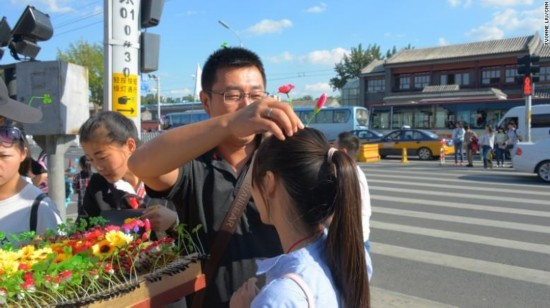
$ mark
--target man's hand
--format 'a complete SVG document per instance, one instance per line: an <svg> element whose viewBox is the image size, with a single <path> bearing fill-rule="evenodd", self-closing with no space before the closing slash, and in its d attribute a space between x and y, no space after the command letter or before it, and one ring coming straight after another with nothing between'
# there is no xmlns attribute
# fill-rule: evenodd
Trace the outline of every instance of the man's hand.
<svg viewBox="0 0 550 308"><path fill-rule="evenodd" d="M255 134L269 132L279 139L284 140L286 136L291 136L300 129L305 127L299 118L288 104L277 101L269 96L259 101L251 104L231 115L231 119L229 123L229 127L233 135L243 137Z"/></svg>
<svg viewBox="0 0 550 308"><path fill-rule="evenodd" d="M153 205L147 207L142 214L142 218L148 218L151 224L151 230L156 231L165 231L172 227L176 224L177 218L177 213L171 210L164 206L160 205Z"/></svg>

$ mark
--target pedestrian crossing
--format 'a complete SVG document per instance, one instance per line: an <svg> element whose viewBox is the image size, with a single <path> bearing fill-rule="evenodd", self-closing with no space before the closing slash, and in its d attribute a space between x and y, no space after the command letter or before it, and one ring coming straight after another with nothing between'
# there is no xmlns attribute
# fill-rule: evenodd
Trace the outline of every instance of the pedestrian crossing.
<svg viewBox="0 0 550 308"><path fill-rule="evenodd" d="M548 307L550 302L550 185L538 181L535 175L519 173L509 168L487 170L446 165L441 166L436 162L410 161L408 165L392 160L384 160L374 163L361 165L368 179L372 207L371 228L371 253L374 269L374 276L371 282L373 307Z"/></svg>

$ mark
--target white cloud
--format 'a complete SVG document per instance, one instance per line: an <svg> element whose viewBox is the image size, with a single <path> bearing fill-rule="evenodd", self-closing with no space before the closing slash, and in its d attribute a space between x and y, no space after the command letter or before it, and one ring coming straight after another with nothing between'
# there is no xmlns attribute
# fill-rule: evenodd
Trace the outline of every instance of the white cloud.
<svg viewBox="0 0 550 308"><path fill-rule="evenodd" d="M455 7L459 5L460 4L460 0L448 0L449 4L453 7Z"/></svg>
<svg viewBox="0 0 550 308"><path fill-rule="evenodd" d="M73 11L75 10L69 6L69 2L73 2L69 0L36 0L38 1L32 1L36 7L36 2L37 2L41 4L46 7L45 8L40 10L44 12L53 13L61 13Z"/></svg>
<svg viewBox="0 0 550 308"><path fill-rule="evenodd" d="M533 4L534 0L481 0L481 4L483 5L496 6L510 6L525 5L529 5Z"/></svg>
<svg viewBox="0 0 550 308"><path fill-rule="evenodd" d="M286 51L282 53L282 54L274 56L269 56L263 57L268 61L274 63L279 63L292 61L294 58L294 57L290 52Z"/></svg>
<svg viewBox="0 0 550 308"><path fill-rule="evenodd" d="M252 26L245 30L245 31L254 35L261 35L275 33L280 33L286 28L292 27L292 23L289 19L285 19L277 21L273 20L265 19Z"/></svg>
<svg viewBox="0 0 550 308"><path fill-rule="evenodd" d="M481 26L473 29L466 33L466 36L482 41L487 40L491 40L502 39L504 36L504 32L497 27L495 26L485 25Z"/></svg>
<svg viewBox="0 0 550 308"><path fill-rule="evenodd" d="M304 62L315 64L331 64L339 63L346 54L349 54L349 51L343 48L339 47L331 50L319 50L313 51L304 56L299 58Z"/></svg>
<svg viewBox="0 0 550 308"><path fill-rule="evenodd" d="M453 7L457 7L461 5L465 8L469 8L472 4L472 0L465 0L463 4L462 5L462 0L448 0L449 4Z"/></svg>
<svg viewBox="0 0 550 308"><path fill-rule="evenodd" d="M467 36L483 40L500 39L504 37L505 31L513 33L517 32L524 33L533 33L538 30L543 23L542 9L538 8L532 10L518 11L514 9L508 8L502 11L498 11L493 14L492 20L478 27L473 29L466 33Z"/></svg>
<svg viewBox="0 0 550 308"><path fill-rule="evenodd" d="M329 83L324 83L318 82L320 83L309 84L305 85L305 91L308 92L320 92L320 93L324 92L326 93L333 92L331 86L330 87Z"/></svg>
<svg viewBox="0 0 550 308"><path fill-rule="evenodd" d="M449 43L445 38L441 37L438 40L438 46L445 46L449 45Z"/></svg>
<svg viewBox="0 0 550 308"><path fill-rule="evenodd" d="M316 14L317 13L321 13L325 11L327 6L325 2L324 4L323 2L318 5L311 7L307 9L306 10L307 13L312 13Z"/></svg>
<svg viewBox="0 0 550 308"><path fill-rule="evenodd" d="M189 95L193 93L193 91L188 88L184 88L182 89L173 89L169 91L169 94L172 95L180 95L184 96Z"/></svg>

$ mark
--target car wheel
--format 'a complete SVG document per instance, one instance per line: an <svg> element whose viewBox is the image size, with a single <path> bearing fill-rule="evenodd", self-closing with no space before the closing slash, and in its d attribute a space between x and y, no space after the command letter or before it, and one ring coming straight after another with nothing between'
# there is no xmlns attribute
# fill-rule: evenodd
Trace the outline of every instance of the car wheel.
<svg viewBox="0 0 550 308"><path fill-rule="evenodd" d="M540 179L546 182L550 182L550 160L540 162L535 169L535 171Z"/></svg>
<svg viewBox="0 0 550 308"><path fill-rule="evenodd" d="M430 149L425 147L421 147L423 148L418 149L417 153L419 158L422 160L428 160L433 159L433 157L432 153Z"/></svg>

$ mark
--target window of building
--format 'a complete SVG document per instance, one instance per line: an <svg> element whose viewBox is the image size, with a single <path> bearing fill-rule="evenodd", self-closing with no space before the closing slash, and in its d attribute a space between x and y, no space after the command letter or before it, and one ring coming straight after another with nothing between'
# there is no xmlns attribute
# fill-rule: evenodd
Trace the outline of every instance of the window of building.
<svg viewBox="0 0 550 308"><path fill-rule="evenodd" d="M463 86L467 86L470 85L470 73L465 72L463 73L442 73L440 76L440 85L451 85L455 84Z"/></svg>
<svg viewBox="0 0 550 308"><path fill-rule="evenodd" d="M422 74L418 74L414 76L414 88L417 89L422 89L430 84L430 76L426 73Z"/></svg>
<svg viewBox="0 0 550 308"><path fill-rule="evenodd" d="M482 80L481 80L483 85L498 84L500 81L500 69L497 67L490 67L492 68L487 68L483 69L482 74Z"/></svg>
<svg viewBox="0 0 550 308"><path fill-rule="evenodd" d="M404 75L400 75L396 76L396 85L397 85L399 90L405 90L410 89L411 85L411 79L410 75L406 74L402 74Z"/></svg>
<svg viewBox="0 0 550 308"><path fill-rule="evenodd" d="M367 82L367 92L369 93L384 92L385 90L385 80L383 79L369 79Z"/></svg>
<svg viewBox="0 0 550 308"><path fill-rule="evenodd" d="M515 79L517 75L517 67L515 66L506 66L505 71L505 82L508 83L515 83Z"/></svg>
<svg viewBox="0 0 550 308"><path fill-rule="evenodd" d="M550 66L541 66L539 75L541 83L542 82L550 82Z"/></svg>

